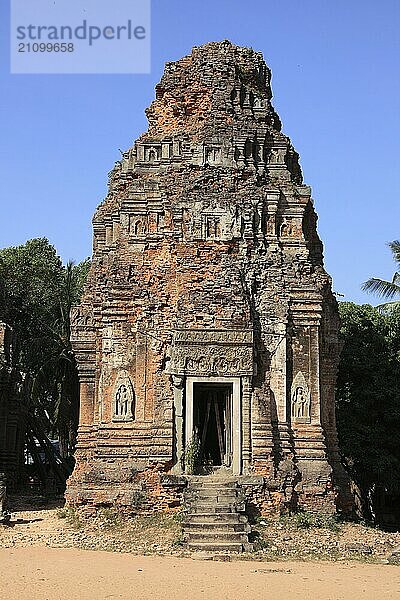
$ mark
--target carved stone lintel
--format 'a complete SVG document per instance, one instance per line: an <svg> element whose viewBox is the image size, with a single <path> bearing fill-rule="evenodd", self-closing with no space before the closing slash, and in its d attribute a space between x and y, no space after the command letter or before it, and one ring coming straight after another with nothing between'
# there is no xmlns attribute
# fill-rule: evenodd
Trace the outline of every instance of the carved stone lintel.
<svg viewBox="0 0 400 600"><path fill-rule="evenodd" d="M171 373L186 375L213 375L224 376L253 375L253 354L252 331L228 330L179 330L174 332L174 342L172 356Z"/></svg>

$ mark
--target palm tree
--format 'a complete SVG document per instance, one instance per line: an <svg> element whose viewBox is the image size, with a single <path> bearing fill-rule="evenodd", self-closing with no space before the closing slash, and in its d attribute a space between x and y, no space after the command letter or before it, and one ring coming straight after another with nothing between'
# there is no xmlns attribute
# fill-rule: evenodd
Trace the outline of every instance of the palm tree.
<svg viewBox="0 0 400 600"><path fill-rule="evenodd" d="M361 288L365 291L376 294L381 297L389 300L389 301L378 306L377 309L386 310L396 306L400 305L400 240L395 240L387 244L391 250L398 270L393 275L392 281L388 281L377 278L371 278L362 284Z"/></svg>

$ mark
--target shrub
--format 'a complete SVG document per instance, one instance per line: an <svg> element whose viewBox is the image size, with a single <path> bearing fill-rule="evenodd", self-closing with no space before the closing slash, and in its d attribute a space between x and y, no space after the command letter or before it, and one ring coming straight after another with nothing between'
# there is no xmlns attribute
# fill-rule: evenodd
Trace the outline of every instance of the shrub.
<svg viewBox="0 0 400 600"><path fill-rule="evenodd" d="M332 531L339 531L339 524L336 515L329 515L321 513L317 513L306 511L299 511L291 515L284 515L280 517L281 522L287 526L299 529L320 528L330 529Z"/></svg>

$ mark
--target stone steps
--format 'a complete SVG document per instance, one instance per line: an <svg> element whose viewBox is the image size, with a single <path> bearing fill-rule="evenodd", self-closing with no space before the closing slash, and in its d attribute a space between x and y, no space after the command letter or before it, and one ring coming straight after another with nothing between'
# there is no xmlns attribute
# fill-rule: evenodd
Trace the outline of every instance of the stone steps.
<svg viewBox="0 0 400 600"><path fill-rule="evenodd" d="M240 552L251 549L248 539L248 534L251 529L244 513L245 505L241 491L235 480L215 480L206 477L199 478L191 478L185 496L184 508L186 515L183 524L184 536L189 549L195 551L218 552Z"/></svg>
<svg viewBox="0 0 400 600"><path fill-rule="evenodd" d="M208 542L199 542L188 544L188 548L194 551L205 552L211 552L232 553L230 552L238 553L243 552L245 546L241 543L229 542L230 543L216 542L218 541L212 543Z"/></svg>
<svg viewBox="0 0 400 600"><path fill-rule="evenodd" d="M209 524L216 523L229 523L236 524L242 522L248 522L245 516L240 515L236 512L219 513L211 512L191 512L190 515L190 521L192 524L197 523Z"/></svg>
<svg viewBox="0 0 400 600"><path fill-rule="evenodd" d="M191 531L186 531L187 541L188 544L195 544L199 542L209 543L212 544L218 541L218 543L240 543L244 544L248 542L248 536L246 532L226 531L210 530L204 530L202 531L193 532Z"/></svg>
<svg viewBox="0 0 400 600"><path fill-rule="evenodd" d="M235 532L243 532L247 533L250 531L250 527L248 523L240 522L192 522L184 522L183 525L188 533L207 530L208 531L217 533L234 531Z"/></svg>
<svg viewBox="0 0 400 600"><path fill-rule="evenodd" d="M196 491L197 497L200 498L206 497L209 498L237 498L237 490L234 488L219 488L215 486L210 487L198 488Z"/></svg>
<svg viewBox="0 0 400 600"><path fill-rule="evenodd" d="M203 514L206 513L210 514L217 513L236 513L236 508L234 503L227 505L222 505L214 504L210 502L199 502L197 505L191 502L190 509L191 513L199 513Z"/></svg>

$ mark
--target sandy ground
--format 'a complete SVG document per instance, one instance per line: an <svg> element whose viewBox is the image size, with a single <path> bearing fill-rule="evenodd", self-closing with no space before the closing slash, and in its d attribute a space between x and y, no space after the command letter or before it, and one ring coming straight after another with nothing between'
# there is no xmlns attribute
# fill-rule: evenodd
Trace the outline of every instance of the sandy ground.
<svg viewBox="0 0 400 600"><path fill-rule="evenodd" d="M178 513L152 515L122 519L117 512L107 509L99 509L96 513L84 518L81 512L63 508L61 502L51 502L41 507L26 496L13 500L11 524L7 527L0 527L0 547L9 548L40 546L56 548L72 548L84 550L102 550L143 555L151 554L190 557L190 553L182 544L182 531ZM297 529L291 524L277 520L253 525L253 530L256 534L254 552L244 558L276 562L304 560L354 561L381 563L389 558L394 550L400 554L400 532L388 532L354 523L342 523L338 529L321 528ZM353 546L353 550L348 550L349 545Z"/></svg>
<svg viewBox="0 0 400 600"><path fill-rule="evenodd" d="M400 598L400 570L394 566L355 563L251 562L238 561L230 562L219 562L173 557L145 556L97 551L89 551L66 548L50 548L33 547L0 549L1 578L0 583L0 597L12 600L61 600L75 598L82 600L129 599L150 600L212 599L247 600L298 600L383 600Z"/></svg>
<svg viewBox="0 0 400 600"><path fill-rule="evenodd" d="M39 507L32 498L13 499L11 524L0 527L0 600L101 600L105 599L172 600L176 599L283 600L373 600L400 599L400 567L387 562L394 548L400 549L400 532L391 533L354 524L342 524L338 530L322 529L295 529L289 523L271 522L259 528L263 543L260 550L223 562L220 557L209 555L207 561L196 555L190 558L190 553L180 542L181 526L176 514L121 519L114 511L101 510L87 518L74 511L60 508L60 503L51 503ZM368 549L368 553L346 550L348 543Z"/></svg>

